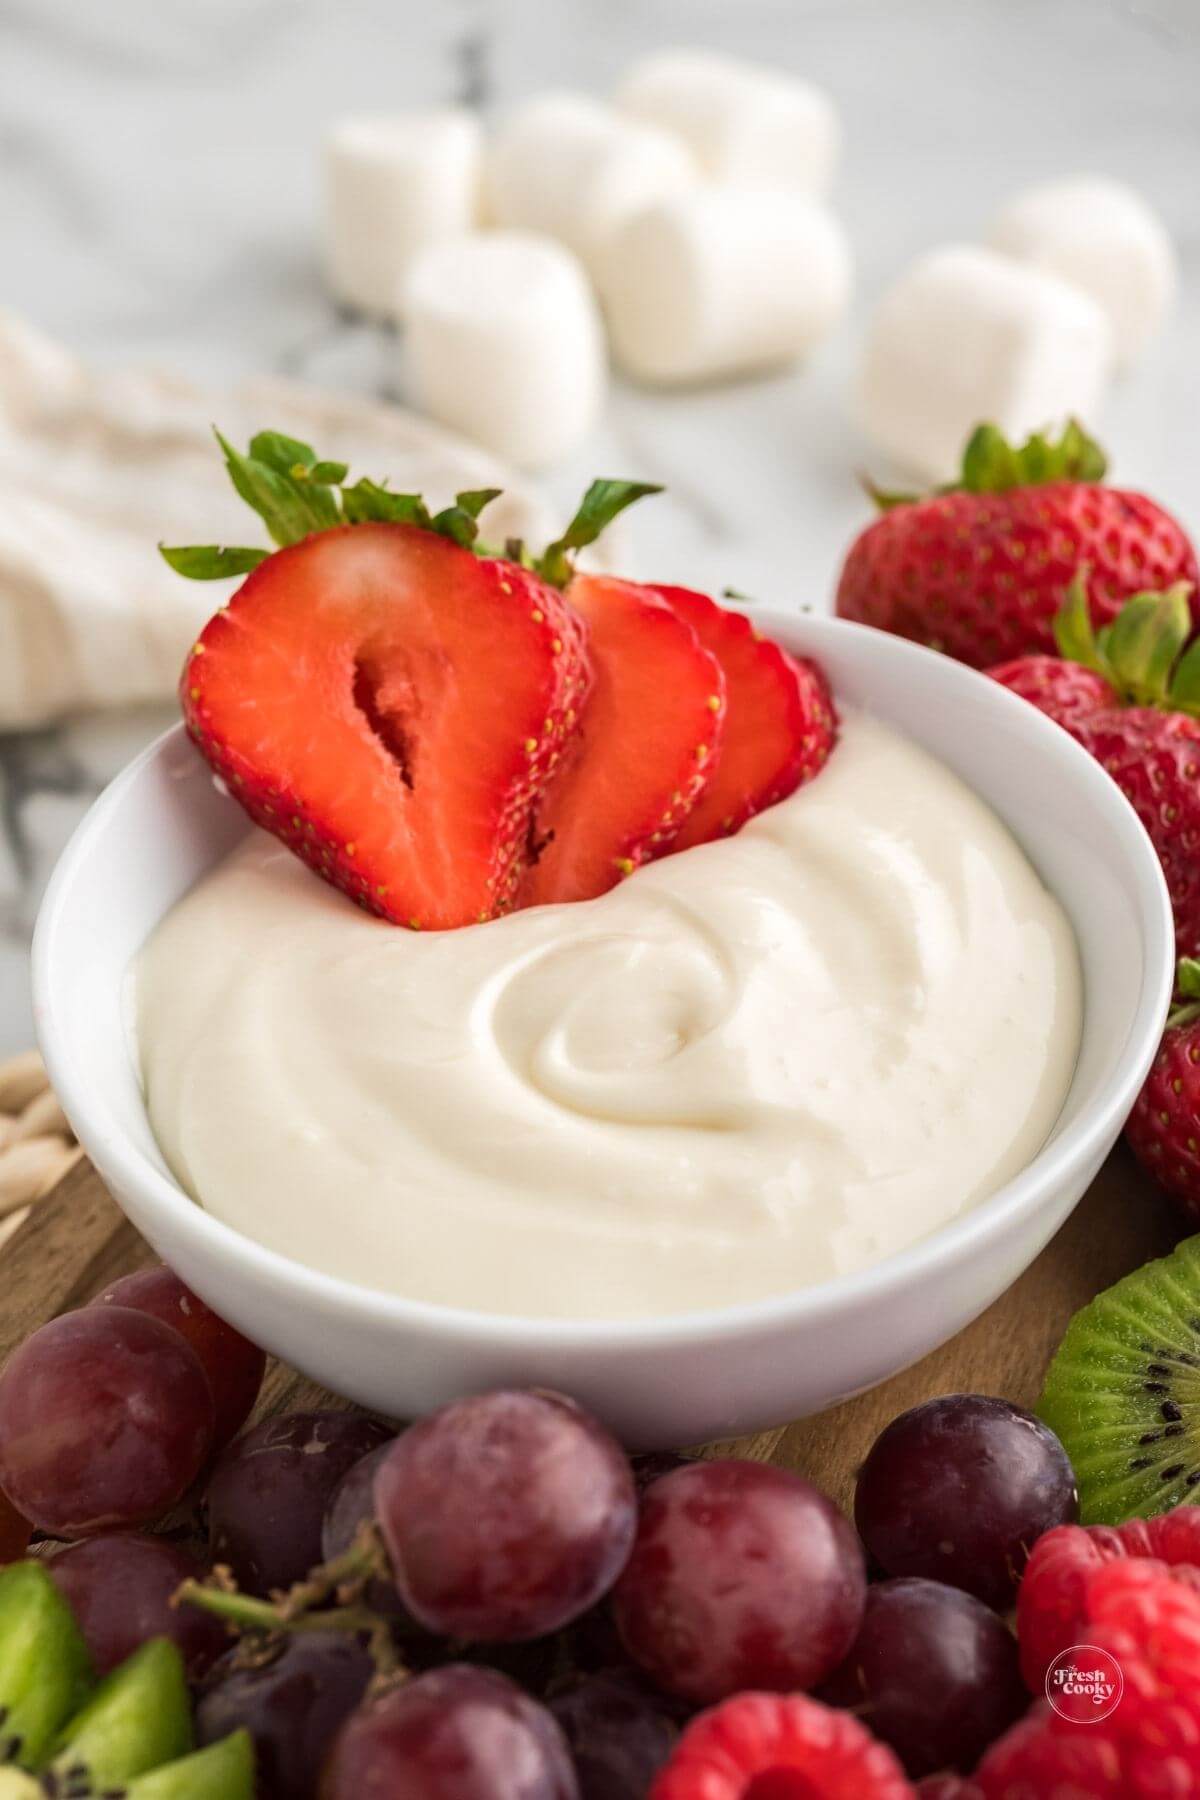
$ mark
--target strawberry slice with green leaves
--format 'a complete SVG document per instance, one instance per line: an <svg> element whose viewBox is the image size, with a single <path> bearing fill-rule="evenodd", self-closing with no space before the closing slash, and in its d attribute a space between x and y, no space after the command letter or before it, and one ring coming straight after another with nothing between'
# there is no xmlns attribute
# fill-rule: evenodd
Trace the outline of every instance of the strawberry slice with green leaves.
<svg viewBox="0 0 1200 1800"><path fill-rule="evenodd" d="M751 817L782 800L821 771L837 739L837 717L825 677L814 662L794 658L759 632L750 618L690 589L658 585L654 590L695 632L701 645L719 661L725 680L727 704L721 735L720 754L707 786L686 818L671 848L678 851L738 831Z"/></svg>
<svg viewBox="0 0 1200 1800"><path fill-rule="evenodd" d="M249 816L364 908L410 928L453 929L523 906L594 898L650 859L731 831L818 772L835 740L837 719L820 671L761 638L750 621L695 593L575 573L575 557L620 510L657 487L628 481L593 481L567 531L536 560L517 542L500 555L480 544L478 518L496 490L466 492L442 512L366 479L349 484L346 464L320 460L309 446L275 432L259 433L244 456L217 434L234 487L264 521L277 549L212 546L162 549L172 567L191 578L247 577L193 646L180 685L189 733Z"/></svg>
<svg viewBox="0 0 1200 1800"><path fill-rule="evenodd" d="M725 701L725 682L718 660L702 647L696 633L653 589L613 578L579 575L569 584L568 599L587 623L594 680L575 736L566 749L563 765L539 809L536 860L522 884L520 904L537 905L588 899L603 893L647 861L669 851L717 765Z"/></svg>
<svg viewBox="0 0 1200 1800"><path fill-rule="evenodd" d="M590 690L585 625L553 584L522 562L476 551L477 519L495 491L464 492L453 506L432 516L421 500L363 480L347 486L345 465L320 461L308 445L264 431L243 455L219 439L234 486L265 522L278 551L210 546L162 550L171 567L196 579L248 574L245 583L207 625L187 660L180 685L185 722L198 747L252 819L282 840L317 873L374 914L413 928L447 929L495 917L513 905L537 828L535 812ZM559 562L646 488L636 483L598 483L573 527L552 551Z"/></svg>

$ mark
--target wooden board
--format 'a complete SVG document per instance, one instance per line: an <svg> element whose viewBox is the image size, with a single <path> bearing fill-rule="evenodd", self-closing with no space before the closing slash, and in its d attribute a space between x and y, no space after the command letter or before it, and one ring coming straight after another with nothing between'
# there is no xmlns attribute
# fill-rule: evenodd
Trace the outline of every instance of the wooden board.
<svg viewBox="0 0 1200 1800"><path fill-rule="evenodd" d="M846 1507L852 1496L854 1475L875 1435L896 1413L924 1398L950 1391L991 1392L1028 1405L1036 1399L1047 1363L1072 1313L1104 1287L1149 1258L1165 1253L1180 1233L1166 1203L1122 1148L1117 1150L1074 1215L1024 1276L989 1310L951 1342L893 1380L825 1414L720 1447L801 1470ZM0 1251L0 1360L40 1323L93 1297L118 1276L154 1261L153 1253L118 1210L89 1164L80 1162ZM271 1366L259 1405L260 1414L330 1402L331 1397L281 1364Z"/></svg>

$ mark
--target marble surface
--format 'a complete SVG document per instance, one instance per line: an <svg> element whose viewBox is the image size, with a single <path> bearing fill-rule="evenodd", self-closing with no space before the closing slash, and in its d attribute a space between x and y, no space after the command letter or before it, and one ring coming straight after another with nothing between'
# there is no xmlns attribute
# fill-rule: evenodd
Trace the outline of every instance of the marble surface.
<svg viewBox="0 0 1200 1800"><path fill-rule="evenodd" d="M324 125L343 112L460 97L490 112L550 84L606 91L631 56L656 45L697 41L800 71L828 86L843 111L848 144L834 199L853 234L858 290L853 316L806 367L783 377L669 397L618 386L602 430L545 484L564 509L595 471L652 477L670 489L632 523L635 572L743 591L780 606L825 606L842 549L867 514L856 475L869 459L846 413L864 315L883 283L922 247L980 233L997 202L1024 181L1092 169L1138 183L1167 217L1184 259L1184 297L1170 329L1100 422L1121 478L1150 489L1200 527L1200 226L1194 200L1200 168L1200 7L1192 0L602 0L361 0L340 9L318 0L12 0L0 10L0 217L5 221L0 301L103 364L149 359L217 380L264 368L389 397L403 393L400 351L388 334L338 317L322 290L316 246L321 196L317 148ZM26 946L38 898L56 855L91 797L171 713L151 709L0 739L0 1055L31 1040Z"/></svg>

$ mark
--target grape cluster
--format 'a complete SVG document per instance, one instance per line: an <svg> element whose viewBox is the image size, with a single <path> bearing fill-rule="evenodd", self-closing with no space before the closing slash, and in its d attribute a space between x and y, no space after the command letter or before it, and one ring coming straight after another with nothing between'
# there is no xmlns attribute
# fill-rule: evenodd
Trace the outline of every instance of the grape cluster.
<svg viewBox="0 0 1200 1800"><path fill-rule="evenodd" d="M77 1618L96 1673L104 1676L152 1637L165 1636L177 1645L190 1677L198 1679L229 1644L221 1625L200 1612L171 1604L182 1582L207 1573L208 1561L180 1542L138 1529L167 1522L189 1495L217 1450L239 1431L257 1400L265 1368L265 1354L218 1317L167 1268L159 1266L124 1277L82 1310L66 1313L40 1328L12 1354L0 1377L0 1563L23 1555L33 1530L52 1540L68 1540L46 1564Z"/></svg>
<svg viewBox="0 0 1200 1800"><path fill-rule="evenodd" d="M31 1532L66 1541L45 1564L74 1614L98 1675L117 1667L148 1639L171 1638L196 1693L195 1739L214 1747L244 1729L255 1743L257 1800L356 1800L375 1792L445 1800L541 1800L644 1800L655 1793L691 1714L748 1691L805 1695L856 1714L914 1779L939 1770L967 1770L1028 1703L1010 1630L993 1608L1007 1606L1035 1538L1074 1516L1074 1478L1058 1443L1035 1419L1002 1401L954 1395L906 1413L882 1434L861 1470L853 1525L802 1475L750 1461L628 1456L597 1420L562 1394L514 1389L460 1399L402 1431L351 1411L292 1412L244 1428L261 1386L264 1357L162 1268L120 1281L89 1307L52 1321L17 1350L0 1376L0 1561L23 1555ZM208 1535L203 1552L185 1538L198 1496Z"/></svg>

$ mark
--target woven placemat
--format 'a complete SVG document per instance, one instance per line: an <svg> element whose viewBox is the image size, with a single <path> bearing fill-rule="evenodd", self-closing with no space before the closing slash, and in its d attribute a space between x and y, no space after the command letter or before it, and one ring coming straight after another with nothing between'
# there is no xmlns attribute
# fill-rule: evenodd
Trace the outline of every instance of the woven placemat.
<svg viewBox="0 0 1200 1800"><path fill-rule="evenodd" d="M0 1243L16 1230L30 1207L47 1195L82 1154L50 1085L41 1058L34 1050L0 1062Z"/></svg>

